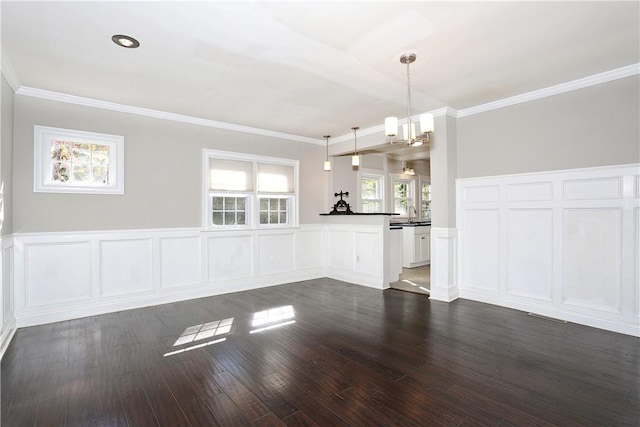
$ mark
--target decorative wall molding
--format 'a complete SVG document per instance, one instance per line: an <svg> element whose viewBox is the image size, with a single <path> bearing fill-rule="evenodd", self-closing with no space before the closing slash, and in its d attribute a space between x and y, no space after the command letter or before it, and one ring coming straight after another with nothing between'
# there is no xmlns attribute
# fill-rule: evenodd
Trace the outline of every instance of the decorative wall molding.
<svg viewBox="0 0 640 427"><path fill-rule="evenodd" d="M14 234L15 254L15 279L13 283L16 293L15 326L22 327L182 300L245 290L326 276L323 233L322 226L310 225L297 228L272 230L251 230L238 232L204 231L197 229L167 229L91 232Z"/></svg>
<svg viewBox="0 0 640 427"><path fill-rule="evenodd" d="M0 259L0 361L16 331L16 323L14 314L13 291L13 238L10 236L1 236L0 241L1 256Z"/></svg>
<svg viewBox="0 0 640 427"><path fill-rule="evenodd" d="M459 298L459 293L457 285L457 228L447 228L431 227L431 281L430 298L434 300L449 302Z"/></svg>
<svg viewBox="0 0 640 427"><path fill-rule="evenodd" d="M569 92L612 81L623 78L634 76L640 74L640 63L638 63L579 79L542 89L529 92L480 105L464 109L458 111L457 117L460 118L490 111L552 96Z"/></svg>
<svg viewBox="0 0 640 427"><path fill-rule="evenodd" d="M326 143L321 139L312 138L280 132L201 118L122 104L99 100L51 91L25 86L21 86L16 90L14 88L15 94L60 102L113 111L166 120L231 131L251 134L319 145Z"/></svg>
<svg viewBox="0 0 640 427"><path fill-rule="evenodd" d="M639 289L640 265L640 199L637 192L639 164L465 179L457 180L457 221L459 236L458 267L458 286L461 297L532 312L547 316L632 335L640 336Z"/></svg>
<svg viewBox="0 0 640 427"><path fill-rule="evenodd" d="M12 62L2 46L1 51L1 71L3 75L14 92L17 92L21 85L14 68Z"/></svg>
<svg viewBox="0 0 640 427"><path fill-rule="evenodd" d="M324 224L327 259L326 267L327 277L378 289L385 289L389 287L387 263L389 259L385 259L384 245L388 244L389 228L387 219L387 225Z"/></svg>
<svg viewBox="0 0 640 427"><path fill-rule="evenodd" d="M220 129L319 145L325 145L324 139L313 138L246 126L156 110L88 98L25 86L21 86L8 58L4 64L6 55L3 51L3 74L16 94L84 106L179 122ZM455 118L461 118L527 102L581 89L615 80L640 74L640 63L638 63L568 82L464 109L458 110L451 107L444 107L430 111L435 117L448 116ZM359 130L358 134L362 137L370 135L383 134L385 124L381 124ZM349 133L332 138L330 145L336 144L350 140L353 134ZM411 118L418 121L419 114Z"/></svg>

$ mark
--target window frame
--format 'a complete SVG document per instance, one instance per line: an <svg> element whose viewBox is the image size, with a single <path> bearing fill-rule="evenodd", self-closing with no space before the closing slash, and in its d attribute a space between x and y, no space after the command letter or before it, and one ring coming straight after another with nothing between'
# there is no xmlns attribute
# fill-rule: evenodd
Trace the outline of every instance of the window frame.
<svg viewBox="0 0 640 427"><path fill-rule="evenodd" d="M423 176L419 176L418 185L419 189L420 209L419 213L421 221L431 221L431 215L432 211L431 206L431 197L432 195L431 190L431 186L430 177ZM423 206L424 201L423 198L423 186L428 184L429 188L429 210L430 214L428 219L424 217Z"/></svg>
<svg viewBox="0 0 640 427"><path fill-rule="evenodd" d="M202 193L204 197L202 216L202 225L204 229L213 230L256 229L289 228L298 226L299 204L299 160L289 159L207 149L203 149L202 164ZM210 190L209 185L209 169L211 159L243 161L253 163L253 191L240 191ZM212 218L212 201L214 195L226 197L235 197L242 195L247 197L246 208L246 225L214 225ZM270 192L262 192L258 190L258 163L291 167L293 168L293 192L284 193ZM287 224L260 224L260 198L287 198Z"/></svg>
<svg viewBox="0 0 640 427"><path fill-rule="evenodd" d="M34 192L84 194L105 194L120 195L124 194L124 136L42 126L36 125L34 129ZM51 174L53 161L51 157L51 144L55 139L71 143L109 145L109 157L108 184L92 183L56 182L51 179Z"/></svg>
<svg viewBox="0 0 640 427"><path fill-rule="evenodd" d="M209 219L211 220L211 226L216 228L220 227L229 228L247 228L251 222L250 214L252 201L249 193L245 192L229 192L215 191L209 190L207 197ZM245 224L221 224L223 225L213 224L213 197L236 198L245 198ZM222 210L223 214L228 211ZM232 212L238 212L236 209Z"/></svg>
<svg viewBox="0 0 640 427"><path fill-rule="evenodd" d="M415 182L416 180L412 178L407 178L406 176L399 174L391 174L391 188L390 192L392 205L392 210L395 214L396 200L395 185L399 182L408 184L407 209L407 215L398 214L397 218L409 218L409 207L413 206L417 210L417 209L413 203L414 203L416 199L415 194L415 189L416 187Z"/></svg>
<svg viewBox="0 0 640 427"><path fill-rule="evenodd" d="M363 171L358 174L358 194L359 212L365 212L364 207L364 201L377 201L379 204L379 210L376 211L376 213L381 213L385 211L385 175L383 174L370 172L366 171ZM378 193L379 198L375 199L366 199L363 197L362 184L362 179L375 179L378 183Z"/></svg>

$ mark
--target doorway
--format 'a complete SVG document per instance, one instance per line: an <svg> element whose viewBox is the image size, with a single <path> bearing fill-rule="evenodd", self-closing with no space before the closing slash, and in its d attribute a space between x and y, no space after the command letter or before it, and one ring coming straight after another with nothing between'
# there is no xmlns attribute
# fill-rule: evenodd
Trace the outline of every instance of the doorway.
<svg viewBox="0 0 640 427"><path fill-rule="evenodd" d="M398 281L390 283L390 288L398 290L426 295L428 297L430 293L430 265L413 268L403 268Z"/></svg>

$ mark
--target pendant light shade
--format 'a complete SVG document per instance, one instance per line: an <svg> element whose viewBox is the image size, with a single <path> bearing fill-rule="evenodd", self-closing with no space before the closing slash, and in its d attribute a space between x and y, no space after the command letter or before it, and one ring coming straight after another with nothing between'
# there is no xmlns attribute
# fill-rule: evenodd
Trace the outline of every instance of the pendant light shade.
<svg viewBox="0 0 640 427"><path fill-rule="evenodd" d="M354 154L352 157L352 166L355 167L359 167L360 165L360 156L358 155L357 148L357 131L360 127L352 127L351 129L353 130L354 134Z"/></svg>
<svg viewBox="0 0 640 427"><path fill-rule="evenodd" d="M326 142L326 159L324 162L324 171L331 171L331 163L328 157L328 147L330 135L326 135L322 137L325 138Z"/></svg>

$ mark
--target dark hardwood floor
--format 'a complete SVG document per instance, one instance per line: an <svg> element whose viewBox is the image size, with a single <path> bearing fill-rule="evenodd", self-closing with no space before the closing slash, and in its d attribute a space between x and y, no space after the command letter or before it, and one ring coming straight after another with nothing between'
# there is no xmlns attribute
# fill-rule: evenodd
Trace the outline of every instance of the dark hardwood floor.
<svg viewBox="0 0 640 427"><path fill-rule="evenodd" d="M640 352L637 338L591 328L530 317L526 313L464 300L447 304L406 292L374 290L328 279L321 279L20 329L2 360L1 426L271 426L441 426L518 425L599 426L638 425L640 417Z"/></svg>

